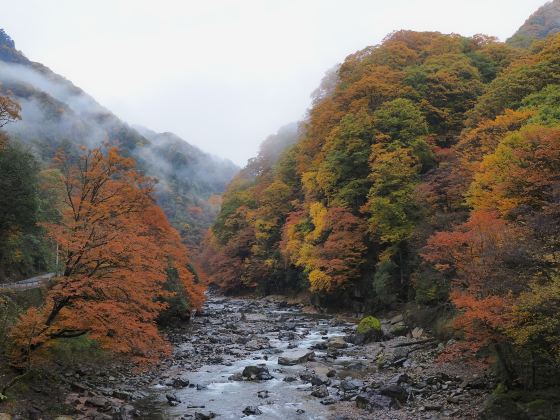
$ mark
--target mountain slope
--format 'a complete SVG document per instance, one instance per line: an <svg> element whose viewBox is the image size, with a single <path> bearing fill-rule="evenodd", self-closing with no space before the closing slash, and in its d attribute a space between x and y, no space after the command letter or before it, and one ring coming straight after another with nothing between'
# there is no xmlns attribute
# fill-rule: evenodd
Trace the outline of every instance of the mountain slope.
<svg viewBox="0 0 560 420"><path fill-rule="evenodd" d="M506 41L509 44L517 47L528 48L535 39L543 39L550 35L557 34L560 30L560 0L553 0L540 8L528 18L525 22L513 36Z"/></svg>
<svg viewBox="0 0 560 420"><path fill-rule="evenodd" d="M97 146L106 142L119 145L123 153L134 157L143 172L158 179L157 199L174 225L179 229L190 245L197 244L203 232L212 221L217 207L208 202L209 198L224 191L226 185L238 169L233 163L216 158L199 150L171 133L158 134L145 129L133 128L122 121L79 88L41 64L32 62L15 49L15 43L4 31L0 29L0 94L7 95L18 101L22 107L22 120L6 127L8 134L14 139L30 146L41 160L48 162L60 147L74 154L80 146Z"/></svg>
<svg viewBox="0 0 560 420"><path fill-rule="evenodd" d="M437 164L461 133L468 112L472 110L487 84L518 56L518 51L489 37L479 36L471 38L430 32L401 31L390 35L381 45L366 48L351 55L327 77L325 93L317 98L294 144L276 161L268 163L261 153L233 180L224 196L224 203L214 226L209 271L217 283L230 290L254 288L267 292L297 288L307 289L326 303L379 306L406 299L412 292L411 286L419 252L412 244L425 232L420 232L423 206L412 199L416 189Z"/></svg>

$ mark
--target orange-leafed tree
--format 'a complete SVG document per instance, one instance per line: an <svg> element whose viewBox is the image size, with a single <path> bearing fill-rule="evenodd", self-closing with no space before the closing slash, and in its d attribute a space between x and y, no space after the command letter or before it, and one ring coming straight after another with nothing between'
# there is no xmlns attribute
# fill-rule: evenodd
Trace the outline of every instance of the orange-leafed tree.
<svg viewBox="0 0 560 420"><path fill-rule="evenodd" d="M176 271L188 295L191 306L196 309L203 302L202 285L194 284L192 275L187 267L188 261L187 250L181 243L179 235L170 225L162 211L152 200L153 181L139 174L135 169L133 160L120 155L117 148L86 150L77 160L60 153L54 161L61 174L58 179L65 192L60 224L46 224L49 234L60 246L63 262L62 271L47 294L46 302L41 309L26 313L14 328L12 334L15 344L14 356L15 360L29 357L30 352L47 347L55 339L85 335L96 340L106 349L131 356L138 361L152 362L170 349L156 326L157 315L167 306L163 300L171 294L164 289L170 267ZM39 323L37 313L43 315Z"/></svg>
<svg viewBox="0 0 560 420"><path fill-rule="evenodd" d="M498 339L503 333L511 317L512 298L523 289L517 278L530 266L530 255L521 245L528 233L522 228L498 218L496 213L479 210L472 213L468 221L456 227L453 231L435 233L428 241L423 251L423 258L448 277L454 287L450 298L460 313L455 320L455 326L465 333L465 340L460 346L474 351L487 344Z"/></svg>

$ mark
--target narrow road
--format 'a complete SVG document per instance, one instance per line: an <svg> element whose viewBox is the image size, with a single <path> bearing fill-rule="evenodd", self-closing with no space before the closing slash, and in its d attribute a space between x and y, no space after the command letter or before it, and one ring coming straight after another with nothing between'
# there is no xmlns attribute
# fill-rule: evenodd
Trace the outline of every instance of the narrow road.
<svg viewBox="0 0 560 420"><path fill-rule="evenodd" d="M40 287L50 280L56 273L46 273L16 282L0 284L0 290L24 290L36 288Z"/></svg>

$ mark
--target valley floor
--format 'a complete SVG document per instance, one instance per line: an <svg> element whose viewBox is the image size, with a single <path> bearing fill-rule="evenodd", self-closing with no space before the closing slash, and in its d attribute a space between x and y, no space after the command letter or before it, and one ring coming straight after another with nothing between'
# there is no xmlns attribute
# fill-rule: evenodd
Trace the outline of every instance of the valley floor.
<svg viewBox="0 0 560 420"><path fill-rule="evenodd" d="M210 296L202 316L196 317L189 327L169 333L175 349L173 355L149 373L136 373L131 370L101 370L92 366L75 369L64 374L63 389L67 391L64 406L60 405L60 414L69 414L72 418L113 419L139 418L148 419L237 419L243 417L265 419L389 419L476 418L490 389L495 387L488 378L464 365L439 365L435 361L442 348L441 344L425 335L413 338L403 336L364 345L349 344L342 338L353 333L355 324L330 315L322 315L305 312L302 304L290 305L278 299L244 299ZM56 410L51 406L42 418L50 418Z"/></svg>

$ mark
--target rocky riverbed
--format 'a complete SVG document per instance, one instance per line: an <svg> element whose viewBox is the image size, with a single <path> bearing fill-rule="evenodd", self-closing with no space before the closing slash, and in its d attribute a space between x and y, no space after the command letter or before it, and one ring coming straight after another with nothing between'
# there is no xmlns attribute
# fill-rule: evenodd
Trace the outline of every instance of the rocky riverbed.
<svg viewBox="0 0 560 420"><path fill-rule="evenodd" d="M377 340L364 345L356 334L356 321L309 312L300 304L290 305L279 299L244 299L210 296L203 314L195 318L189 326L168 334L174 345L173 355L150 372L139 374L132 371L84 372L72 374L68 380L71 390L66 399L67 405L75 410L74 418L117 419L137 418L148 419L252 419L407 419L476 418L490 389L494 386L491 380L461 364L438 364L435 360L445 346L418 328L412 329L404 324L400 315L382 322L384 335Z"/></svg>

